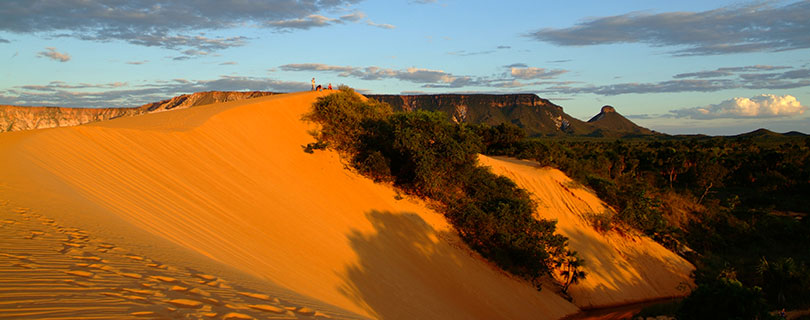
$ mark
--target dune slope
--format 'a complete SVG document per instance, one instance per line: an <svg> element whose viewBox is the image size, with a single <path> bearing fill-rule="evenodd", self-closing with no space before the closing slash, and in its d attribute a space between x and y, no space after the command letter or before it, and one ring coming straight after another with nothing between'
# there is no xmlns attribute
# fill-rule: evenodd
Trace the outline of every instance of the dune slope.
<svg viewBox="0 0 810 320"><path fill-rule="evenodd" d="M303 153L301 145L314 141L307 131L314 127L300 120L322 91L272 96L107 121L85 126L0 134L0 172L2 200L28 206L25 210L61 216L112 235L138 229L163 242L140 248L141 256L153 254L183 263L188 251L310 298L335 307L336 312L323 311L333 317L361 316L390 319L522 319L557 319L578 309L549 290L537 291L525 283L504 274L466 249L443 217L416 200L397 200L396 193L388 186L378 184L345 170L338 155L332 152ZM87 274L86 266L71 265L53 268L76 278ZM184 308L183 303L206 302L202 297L176 297L175 308ZM7 309L15 306L13 300L0 306ZM9 271L0 275L7 278L16 273ZM241 314L258 309L243 308Z"/></svg>
<svg viewBox="0 0 810 320"><path fill-rule="evenodd" d="M691 285L690 274L694 267L687 261L647 237L620 233L616 230L598 233L587 219L589 215L609 210L595 195L574 182L559 170L540 166L534 162L498 157L480 156L481 164L492 168L493 172L507 177L532 193L538 205L538 214L541 218L558 221L556 230L570 239L569 247L585 259L587 276L585 280L571 287L570 292L576 305L583 308L603 307L669 297L682 296L688 293L683 285Z"/></svg>

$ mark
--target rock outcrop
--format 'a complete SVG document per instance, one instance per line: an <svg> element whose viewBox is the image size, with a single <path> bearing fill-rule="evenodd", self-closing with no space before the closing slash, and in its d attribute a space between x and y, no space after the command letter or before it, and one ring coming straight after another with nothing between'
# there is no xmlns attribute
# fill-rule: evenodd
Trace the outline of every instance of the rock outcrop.
<svg viewBox="0 0 810 320"><path fill-rule="evenodd" d="M0 132L17 131L81 125L81 124L149 113L166 111L176 109L181 109L214 103L241 100L270 95L275 93L254 91L250 92L226 92L213 91L181 95L170 99L133 108L74 108L52 107L35 107L0 105Z"/></svg>
<svg viewBox="0 0 810 320"><path fill-rule="evenodd" d="M596 128L596 130L590 134L593 136L614 136L618 133L622 135L650 135L654 133L650 130L639 126L618 113L614 107L609 105L605 105L601 109L600 113L591 118L588 123Z"/></svg>
<svg viewBox="0 0 810 320"><path fill-rule="evenodd" d="M447 114L449 119L456 122L483 123L491 125L497 125L503 123L512 123L524 129L529 136L560 136L579 135L620 137L630 135L639 135L652 134L652 131L638 126L618 114L613 107L605 106L600 114L589 122L584 122L565 113L562 107L555 104L534 94L507 94L503 95L481 94L438 94L434 95L367 95L367 97L390 104L397 110L403 110L407 111L421 109L432 111L441 111ZM619 120L601 121L594 122L599 116L609 114L610 120L618 116Z"/></svg>
<svg viewBox="0 0 810 320"><path fill-rule="evenodd" d="M439 94L435 95L367 95L367 97L390 104L397 110L412 110L421 109L433 111L441 111L447 114L450 119L456 122L481 123L496 125L503 123L512 123L522 128L530 135L555 135L586 134L592 130L585 123L566 114L561 107L533 94L509 94L503 95L481 94Z"/></svg>

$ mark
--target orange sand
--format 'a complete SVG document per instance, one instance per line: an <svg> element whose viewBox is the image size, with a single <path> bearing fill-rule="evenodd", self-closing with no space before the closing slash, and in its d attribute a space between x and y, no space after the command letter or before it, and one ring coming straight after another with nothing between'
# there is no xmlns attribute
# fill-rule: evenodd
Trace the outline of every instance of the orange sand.
<svg viewBox="0 0 810 320"><path fill-rule="evenodd" d="M594 229L587 219L588 215L608 210L604 203L593 194L575 183L559 170L540 166L534 162L498 157L494 158L482 156L478 159L482 165L491 167L494 172L508 177L533 194L538 206L538 213L541 218L558 221L556 230L570 239L569 247L586 260L586 279L571 287L570 292L576 305L582 308L608 306L667 297L681 296L687 294L692 283L689 276L694 267L688 262L647 237L623 234L616 231L601 233Z"/></svg>
<svg viewBox="0 0 810 320"><path fill-rule="evenodd" d="M299 120L321 93L307 92L259 98L114 120L82 126L0 134L0 223L0 315L16 318L131 318L208 317L244 319L277 315L334 318L447 319L556 319L578 310L548 289L539 292L499 271L465 248L443 217L414 200L396 200L394 191L346 170L334 152L303 153L301 145L314 141L307 132L314 127ZM641 237L639 247L615 236L599 242L586 237L572 238L572 242L603 275L593 270L588 281L574 291L577 302L609 303L669 293L669 271L646 267L661 259L684 272L689 267ZM628 259L598 263L591 255L610 251L613 245ZM576 220L566 223L561 218L560 229L567 234L576 233ZM644 263L642 268L629 267L626 263ZM588 252L586 242L599 245ZM661 279L652 287L648 278ZM547 179L565 179L560 173Z"/></svg>

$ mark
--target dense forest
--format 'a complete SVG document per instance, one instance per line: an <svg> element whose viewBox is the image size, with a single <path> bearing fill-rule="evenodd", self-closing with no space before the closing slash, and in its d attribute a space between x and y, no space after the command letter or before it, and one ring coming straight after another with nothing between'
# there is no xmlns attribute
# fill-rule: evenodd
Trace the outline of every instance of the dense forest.
<svg viewBox="0 0 810 320"><path fill-rule="evenodd" d="M767 318L769 310L808 308L810 304L810 248L810 218L806 218L810 204L810 138L777 136L761 137L662 137L632 139L552 138L527 138L521 129L512 125L504 124L496 126L479 125L474 129L483 140L485 155L503 155L532 160L561 169L572 178L595 191L615 211L594 214L591 221L598 229L623 228L642 232L692 261L697 267L694 277L697 287L680 308L680 319Z"/></svg>
<svg viewBox="0 0 810 320"><path fill-rule="evenodd" d="M469 246L504 269L535 283L553 270L566 270L564 289L586 275L588 265L567 249L567 239L555 233L555 222L534 219L534 204L526 191L476 164L476 154L499 155L531 160L560 169L577 182L592 190L613 209L592 215L592 223L596 229L643 233L693 262L697 268L693 276L697 287L670 312L682 319L768 319L773 310L810 308L810 220L807 216L810 204L810 137L678 137L658 136L635 139L527 137L523 129L513 125L459 124L448 121L445 114L427 111L393 112L389 105L372 100L363 100L350 89L343 88L338 93L319 99L308 119L322 125L315 142L305 147L306 152L327 148L340 151L355 170L376 180L392 183L401 191L431 200L448 218Z"/></svg>

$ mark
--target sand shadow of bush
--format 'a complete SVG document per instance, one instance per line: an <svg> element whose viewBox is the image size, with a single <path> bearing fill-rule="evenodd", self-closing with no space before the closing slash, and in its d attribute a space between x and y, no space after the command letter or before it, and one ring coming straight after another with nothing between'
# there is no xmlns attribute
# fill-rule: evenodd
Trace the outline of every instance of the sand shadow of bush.
<svg viewBox="0 0 810 320"><path fill-rule="evenodd" d="M491 302L493 292L505 292L498 288L488 288L498 281L502 284L506 275L499 275L495 277L481 277L480 274L491 274L492 267L475 261L481 259L468 249L454 233L436 230L417 215L412 213L396 213L372 211L366 215L373 225L376 232L364 233L355 230L348 237L352 247L359 256L358 263L347 267L341 275L345 281L340 291L375 317L385 319L487 318L491 319L504 317ZM528 291L535 290L527 286Z"/></svg>

